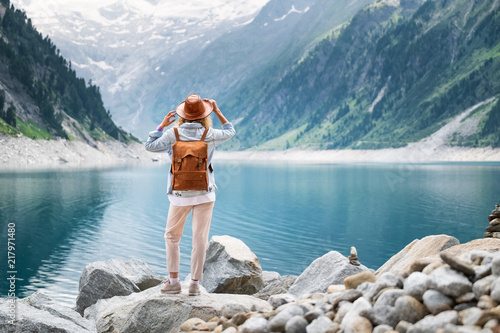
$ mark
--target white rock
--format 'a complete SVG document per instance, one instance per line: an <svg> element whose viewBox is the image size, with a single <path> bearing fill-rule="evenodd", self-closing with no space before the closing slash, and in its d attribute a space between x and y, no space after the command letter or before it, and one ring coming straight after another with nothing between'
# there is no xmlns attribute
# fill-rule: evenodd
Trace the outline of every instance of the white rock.
<svg viewBox="0 0 500 333"><path fill-rule="evenodd" d="M369 269L363 265L357 266L351 265L343 255L336 251L331 251L313 261L304 271L290 288L289 293L299 296L308 293L313 293L318 292L325 293L330 285L343 283L344 278Z"/></svg>
<svg viewBox="0 0 500 333"><path fill-rule="evenodd" d="M435 316L429 315L424 318L410 327L407 331L407 333L423 333L436 332L440 328L444 326L449 323L454 324L458 324L458 316L456 311L445 311Z"/></svg>
<svg viewBox="0 0 500 333"><path fill-rule="evenodd" d="M471 291L472 289L472 284L465 275L461 273L456 271L445 265L434 270L429 276L431 283L430 282L431 287L441 292L446 295L453 297L457 297Z"/></svg>
<svg viewBox="0 0 500 333"><path fill-rule="evenodd" d="M216 316L221 316L223 309L227 312L230 307L235 311L249 312L252 306L257 306L265 312L273 309L267 302L248 295L220 294L211 294L204 292L195 297L188 295L187 290L188 284L182 281L183 293L167 295L160 293L161 286L154 287L138 293L134 293L127 296L119 296L108 299L102 299L85 310L85 318L95 320L98 331L135 332L162 333L176 332L181 324L191 317L196 317L206 321ZM237 310L234 304L238 304L239 308Z"/></svg>
<svg viewBox="0 0 500 333"><path fill-rule="evenodd" d="M238 239L230 236L213 236L208 247L204 266L203 277L201 282L208 292L220 293L243 294L253 294L264 288L264 283L262 277L262 270L258 259L245 243Z"/></svg>
<svg viewBox="0 0 500 333"><path fill-rule="evenodd" d="M418 300L422 300L423 295L429 288L431 282L429 276L421 272L414 272L408 276L404 282L404 290L406 294L416 298Z"/></svg>
<svg viewBox="0 0 500 333"><path fill-rule="evenodd" d="M77 312L67 307L58 304L54 302L47 296L39 291L26 298L22 299L17 299L15 304L16 314L15 323L13 326L7 323L12 319L9 315L10 298L0 298L0 332L32 332L49 333L53 332L70 333L82 333L97 332L93 321L82 318Z"/></svg>
<svg viewBox="0 0 500 333"><path fill-rule="evenodd" d="M342 329L346 329L348 327L352 326L354 319L359 316L362 311L371 309L372 307L370 303L366 298L362 297L360 297L353 303L349 310L345 315L340 325Z"/></svg>

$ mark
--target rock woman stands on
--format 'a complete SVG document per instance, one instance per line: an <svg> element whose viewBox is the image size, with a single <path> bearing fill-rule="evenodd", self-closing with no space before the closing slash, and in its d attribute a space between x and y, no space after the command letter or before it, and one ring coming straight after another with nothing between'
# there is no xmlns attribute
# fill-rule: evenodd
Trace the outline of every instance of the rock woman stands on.
<svg viewBox="0 0 500 333"><path fill-rule="evenodd" d="M169 172L167 193L170 203L165 234L167 267L169 273L169 277L160 292L170 294L181 293L181 287L178 276L180 264L180 258L179 243L187 216L192 211L192 230L193 234L191 260L191 281L188 292L191 296L200 294L199 281L202 277L212 213L216 197L215 193L216 187L211 161L216 147L236 135L233 125L224 117L215 100L201 99L199 95L193 94L187 97L185 101L179 104L175 111L170 111L156 130L149 133L149 137L145 145L146 150L153 152L166 151L172 159L174 143L178 140L183 141L200 141L205 133L204 141L207 145L207 159L206 163L208 176L208 190L200 190L177 191L172 188L173 180L173 173ZM213 129L210 114L213 110L222 124L222 130ZM171 128L163 133L163 129L174 122L176 113L179 117L176 128Z"/></svg>

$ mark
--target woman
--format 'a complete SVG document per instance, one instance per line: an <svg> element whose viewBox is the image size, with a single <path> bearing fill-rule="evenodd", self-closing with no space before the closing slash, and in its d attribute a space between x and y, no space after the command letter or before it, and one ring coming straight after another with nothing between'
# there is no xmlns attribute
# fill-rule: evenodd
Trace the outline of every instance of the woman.
<svg viewBox="0 0 500 333"><path fill-rule="evenodd" d="M170 111L156 130L149 133L149 137L145 145L146 149L152 152L167 151L172 159L173 145L177 139L173 127L163 134L163 129L173 123L177 114L179 119L176 125L180 141L197 141L201 139L207 127L208 130L204 140L208 146L207 172L208 176L208 191L176 191L172 189L172 172L169 172L167 193L170 202L165 235L168 278L161 290L162 293L174 294L182 292L178 276L180 262L179 243L187 216L192 211L192 227L193 235L191 259L191 280L188 292L190 296L200 295L199 281L202 277L212 213L214 207L216 186L211 161L216 147L234 136L235 132L233 125L226 119L218 107L215 100L201 100L200 95L192 94L187 97L185 101L179 104L175 111ZM209 116L212 111L216 114L222 125L222 130L211 128L212 122Z"/></svg>

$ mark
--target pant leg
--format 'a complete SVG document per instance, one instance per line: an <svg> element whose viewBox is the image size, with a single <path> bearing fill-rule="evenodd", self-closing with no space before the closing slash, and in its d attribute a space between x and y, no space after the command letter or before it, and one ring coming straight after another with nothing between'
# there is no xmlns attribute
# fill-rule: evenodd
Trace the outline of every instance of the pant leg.
<svg viewBox="0 0 500 333"><path fill-rule="evenodd" d="M210 202L202 204L195 205L193 209L193 222L192 226L193 230L192 251L191 256L191 278L195 280L201 280L203 271L203 266L205 261L206 253L208 246L208 238L212 215L214 204L216 202Z"/></svg>
<svg viewBox="0 0 500 333"><path fill-rule="evenodd" d="M166 252L167 272L179 272L180 262L180 256L179 243L182 235L185 222L193 206L175 206L170 204L167 221L166 230L164 235L166 247Z"/></svg>

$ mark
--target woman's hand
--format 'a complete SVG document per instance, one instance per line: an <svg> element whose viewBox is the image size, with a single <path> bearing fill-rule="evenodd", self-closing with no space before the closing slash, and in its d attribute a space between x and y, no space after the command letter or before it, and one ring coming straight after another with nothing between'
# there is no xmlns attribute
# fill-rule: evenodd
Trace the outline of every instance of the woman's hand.
<svg viewBox="0 0 500 333"><path fill-rule="evenodd" d="M164 118L160 126L162 129L166 127L167 127L174 122L175 122L175 118L176 112L175 110L171 111L164 117Z"/></svg>
<svg viewBox="0 0 500 333"><path fill-rule="evenodd" d="M213 112L217 114L217 115L222 113L221 112L220 109L219 109L216 101L212 99L205 99L205 101L207 101L211 103L213 107Z"/></svg>
<svg viewBox="0 0 500 333"><path fill-rule="evenodd" d="M215 100L211 99L206 99L204 100L210 102L213 106L213 111L217 116L221 123L222 124L224 124L228 122L226 118L224 116L219 108L218 109L217 103Z"/></svg>

